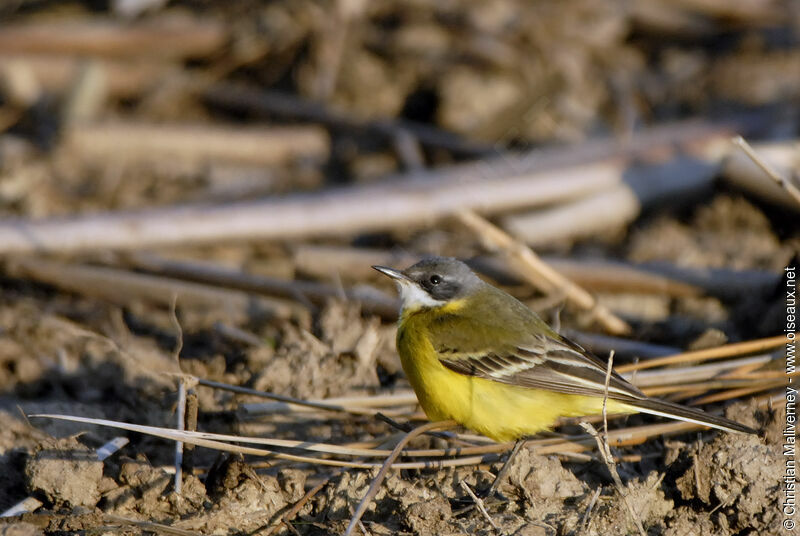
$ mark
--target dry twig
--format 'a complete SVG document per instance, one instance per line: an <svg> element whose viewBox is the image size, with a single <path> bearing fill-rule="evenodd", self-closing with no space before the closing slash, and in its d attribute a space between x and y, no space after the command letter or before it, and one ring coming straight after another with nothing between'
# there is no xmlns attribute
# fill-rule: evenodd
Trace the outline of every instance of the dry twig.
<svg viewBox="0 0 800 536"><path fill-rule="evenodd" d="M647 536L643 525L631 503L620 478L612 455L608 444L607 407L609 383L613 365L613 353L611 353L608 361L605 382L602 411L603 427L603 434L601 437L589 422L581 423L582 427L595 439L602 458L610 473L619 494L623 499L631 517L641 536Z"/></svg>
<svg viewBox="0 0 800 536"><path fill-rule="evenodd" d="M741 148L754 163L760 167L763 172L790 195L800 207L800 190L793 184L783 177L770 165L762 158L758 154L746 140L742 136L738 136L732 139L734 144Z"/></svg>
<svg viewBox="0 0 800 536"><path fill-rule="evenodd" d="M461 480L460 483L461 488L468 494L481 513L495 531L499 531L500 529L489 514L485 507L483 500L476 495L469 486L465 480Z"/></svg>
<svg viewBox="0 0 800 536"><path fill-rule="evenodd" d="M557 272L541 260L529 247L519 242L503 231L472 211L464 210L457 214L459 221L472 230L490 250L503 252L518 270L521 276L528 282L546 292L551 293L556 290L564 293L567 299L582 309L590 311L606 330L614 334L625 334L631 331L630 326L602 305L598 303L592 295Z"/></svg>

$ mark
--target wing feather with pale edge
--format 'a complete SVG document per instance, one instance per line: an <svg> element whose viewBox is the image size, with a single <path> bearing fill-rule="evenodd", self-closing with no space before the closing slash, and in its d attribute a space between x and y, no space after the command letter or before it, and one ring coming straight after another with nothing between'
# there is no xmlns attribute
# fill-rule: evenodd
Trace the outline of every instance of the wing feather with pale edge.
<svg viewBox="0 0 800 536"><path fill-rule="evenodd" d="M504 345L499 348L460 348L451 342L442 330L434 330L432 341L441 362L445 367L462 374L480 377L508 384L537 389L542 389L569 394L603 397L605 392L606 370L607 365L575 343L563 338L556 339L547 335L531 336L525 344L515 345ZM623 401L641 400L647 398L640 390L613 371L609 380L608 397Z"/></svg>

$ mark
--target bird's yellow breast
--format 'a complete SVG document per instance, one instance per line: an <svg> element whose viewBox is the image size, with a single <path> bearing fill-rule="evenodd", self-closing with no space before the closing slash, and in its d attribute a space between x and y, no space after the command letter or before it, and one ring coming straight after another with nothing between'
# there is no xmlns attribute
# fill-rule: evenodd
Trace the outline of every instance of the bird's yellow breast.
<svg viewBox="0 0 800 536"><path fill-rule="evenodd" d="M433 421L452 419L472 430L498 441L508 441L530 435L549 428L562 416L577 416L600 413L603 399L522 387L458 373L447 368L441 363L429 338L427 327L438 315L455 312L462 305L457 301L436 309L421 310L402 315L397 332L397 347L404 370L426 415ZM616 409L609 400L609 412Z"/></svg>

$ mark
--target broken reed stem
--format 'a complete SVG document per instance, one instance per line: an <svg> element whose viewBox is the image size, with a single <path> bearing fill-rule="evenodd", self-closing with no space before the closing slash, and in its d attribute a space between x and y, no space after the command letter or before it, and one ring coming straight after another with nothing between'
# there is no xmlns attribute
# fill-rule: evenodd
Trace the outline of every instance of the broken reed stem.
<svg viewBox="0 0 800 536"><path fill-rule="evenodd" d="M745 387L738 389L733 389L704 396L693 401L695 405L705 404L739 398L766 390L784 386L785 382L775 383L764 386Z"/></svg>
<svg viewBox="0 0 800 536"><path fill-rule="evenodd" d="M793 184L783 177L771 166L762 158L758 155L749 143L741 136L736 136L731 140L735 145L742 149L747 156L770 178L783 189L800 205L800 190Z"/></svg>
<svg viewBox="0 0 800 536"><path fill-rule="evenodd" d="M438 429L444 429L451 428L457 425L456 421L449 421L431 422L420 426L413 430L407 433L395 447L390 455L386 459L378 473L373 480L366 494L358 506L345 532L345 536L350 536L377 492L385 477L394 462L401 453L404 447L414 438L426 432Z"/></svg>
<svg viewBox="0 0 800 536"><path fill-rule="evenodd" d="M669 399L673 401L685 399L706 394L713 390L723 390L712 395L714 400L701 399L693 400L689 405L699 405L735 397L727 394L746 389L751 393L779 387L786 384L785 378L768 381L761 381L755 384L749 379L700 382L696 383L687 383L679 385L670 385L662 387L647 388L641 389L646 395L660 397L671 395Z"/></svg>
<svg viewBox="0 0 800 536"><path fill-rule="evenodd" d="M199 402L195 388L189 388L187 392L186 399L185 428L188 431L196 431L197 427L199 407ZM184 448L183 462L182 467L184 472L192 475L194 463L194 445L186 444Z"/></svg>
<svg viewBox="0 0 800 536"><path fill-rule="evenodd" d="M484 218L471 210L463 210L456 213L456 218L464 225L477 235L489 250L502 252L507 255L521 275L527 282L548 293L556 291L563 292L568 301L592 313L594 318L609 332L616 335L631 333L631 327L623 320L615 315L603 305L599 304L591 294L562 275L545 263L541 259L533 250Z"/></svg>
<svg viewBox="0 0 800 536"><path fill-rule="evenodd" d="M737 343L701 350L682 353L620 366L615 370L619 373L634 371L681 363L706 361L741 355L763 352L777 348L785 344L788 340L784 334L772 337Z"/></svg>

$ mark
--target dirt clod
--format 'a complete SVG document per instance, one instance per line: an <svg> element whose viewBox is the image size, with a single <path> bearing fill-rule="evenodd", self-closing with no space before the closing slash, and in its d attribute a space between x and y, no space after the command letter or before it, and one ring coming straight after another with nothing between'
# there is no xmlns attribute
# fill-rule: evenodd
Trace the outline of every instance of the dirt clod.
<svg viewBox="0 0 800 536"><path fill-rule="evenodd" d="M428 501L417 502L406 507L404 511L407 523L414 532L418 534L432 533L439 534L451 534L459 528L451 522L452 514L450 504L445 498L440 496Z"/></svg>
<svg viewBox="0 0 800 536"><path fill-rule="evenodd" d="M42 494L54 505L72 507L79 506L89 508L94 507L101 497L100 485L103 478L103 463L97 460L95 453L72 438L57 441L38 449L28 461L25 470L28 488L31 492Z"/></svg>
<svg viewBox="0 0 800 536"><path fill-rule="evenodd" d="M519 485L533 501L553 499L565 499L583 494L587 491L586 485L576 478L574 474L563 468L560 462L554 457L533 455L529 450L519 452L512 467L520 479Z"/></svg>
<svg viewBox="0 0 800 536"><path fill-rule="evenodd" d="M739 435L715 438L712 442L700 445L697 453L693 457L693 464L676 483L683 499L698 499L727 513L732 530L753 530L755 518L767 526L778 528L779 524L778 510L772 507L769 497L777 496L783 471L781 453L778 446L765 444L758 437Z"/></svg>

